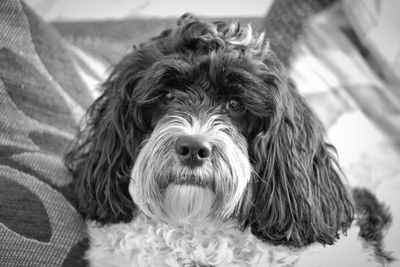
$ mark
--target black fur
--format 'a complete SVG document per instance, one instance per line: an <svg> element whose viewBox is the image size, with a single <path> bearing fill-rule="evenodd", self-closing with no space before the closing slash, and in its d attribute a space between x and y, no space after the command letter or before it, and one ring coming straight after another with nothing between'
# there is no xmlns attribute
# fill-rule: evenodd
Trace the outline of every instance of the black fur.
<svg viewBox="0 0 400 267"><path fill-rule="evenodd" d="M366 245L372 247L375 256L382 264L393 261L394 259L391 254L383 250L383 240L385 232L391 224L392 218L390 211L383 203L380 203L372 193L366 189L362 188L355 188L353 191L353 196L356 208L357 220L356 219L357 224L360 228L359 236L365 241Z"/></svg>
<svg viewBox="0 0 400 267"><path fill-rule="evenodd" d="M335 149L324 141L324 131L320 122L306 104L304 99L297 92L279 73L274 85L281 95L275 112L261 131L256 136L251 146L255 169L258 175L253 182L254 194L253 202L255 205L249 219L253 234L260 236L265 240L277 244L283 244L298 247L317 242L324 244L333 244L340 231L346 232L352 221L354 212L350 197L340 177L340 170L333 153Z"/></svg>

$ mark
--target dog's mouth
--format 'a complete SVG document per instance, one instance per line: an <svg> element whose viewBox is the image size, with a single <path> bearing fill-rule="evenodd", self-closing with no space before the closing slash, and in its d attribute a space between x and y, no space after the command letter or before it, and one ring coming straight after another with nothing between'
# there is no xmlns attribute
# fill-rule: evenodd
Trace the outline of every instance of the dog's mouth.
<svg viewBox="0 0 400 267"><path fill-rule="evenodd" d="M214 191L215 183L214 179L211 175L212 171L205 168L172 168L172 170L168 173L164 179L160 179L165 182L160 186L165 189L170 185L178 185L185 186L183 185L195 186L200 187L205 189L207 188L212 191Z"/></svg>
<svg viewBox="0 0 400 267"><path fill-rule="evenodd" d="M187 174L189 175L185 175L174 177L170 177L170 184L181 185L185 185L198 186L204 188L212 188L212 183L210 179L209 178L199 177L198 175L194 174Z"/></svg>

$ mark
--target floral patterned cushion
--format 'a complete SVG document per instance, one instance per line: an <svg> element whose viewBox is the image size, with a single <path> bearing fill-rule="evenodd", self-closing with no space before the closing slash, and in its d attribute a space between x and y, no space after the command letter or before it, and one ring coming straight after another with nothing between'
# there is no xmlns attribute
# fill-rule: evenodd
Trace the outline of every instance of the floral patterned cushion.
<svg viewBox="0 0 400 267"><path fill-rule="evenodd" d="M82 255L87 243L85 236L85 225L74 206L74 199L71 189L72 178L63 163L63 156L74 135L75 129L84 111L92 101L93 97L77 73L76 67L57 31L34 14L23 2L14 0L1 0L0 5L0 266L85 266Z"/></svg>

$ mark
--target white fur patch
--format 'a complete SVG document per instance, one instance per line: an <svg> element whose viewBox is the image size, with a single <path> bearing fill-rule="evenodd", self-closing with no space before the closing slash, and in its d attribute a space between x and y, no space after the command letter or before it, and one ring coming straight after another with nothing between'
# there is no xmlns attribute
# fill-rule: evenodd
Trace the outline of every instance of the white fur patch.
<svg viewBox="0 0 400 267"><path fill-rule="evenodd" d="M247 230L243 232L238 229L234 223L221 223L202 229L174 228L164 224L156 222L141 214L132 222L107 225L98 227L94 221L88 223L91 246L86 255L92 267L102 267L109 266L128 267L163 266L167 267L194 266L213 266L218 267L231 266L293 266L298 259L299 252L292 251L285 247L278 247L272 246L257 239Z"/></svg>
<svg viewBox="0 0 400 267"><path fill-rule="evenodd" d="M167 220L170 225L181 226L185 227L207 223L210 218L210 210L211 212L215 196L209 189L196 186L186 185L169 185L165 193L164 204L165 213L168 218Z"/></svg>

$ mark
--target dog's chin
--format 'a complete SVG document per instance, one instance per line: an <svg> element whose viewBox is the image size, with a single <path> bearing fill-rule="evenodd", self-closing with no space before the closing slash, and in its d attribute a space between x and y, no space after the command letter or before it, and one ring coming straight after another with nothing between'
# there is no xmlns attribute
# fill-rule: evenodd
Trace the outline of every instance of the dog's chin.
<svg viewBox="0 0 400 267"><path fill-rule="evenodd" d="M212 215L213 206L215 199L215 195L209 188L191 184L170 184L166 189L164 196L163 205L167 223L174 226L193 227L201 227L206 225L213 220Z"/></svg>

